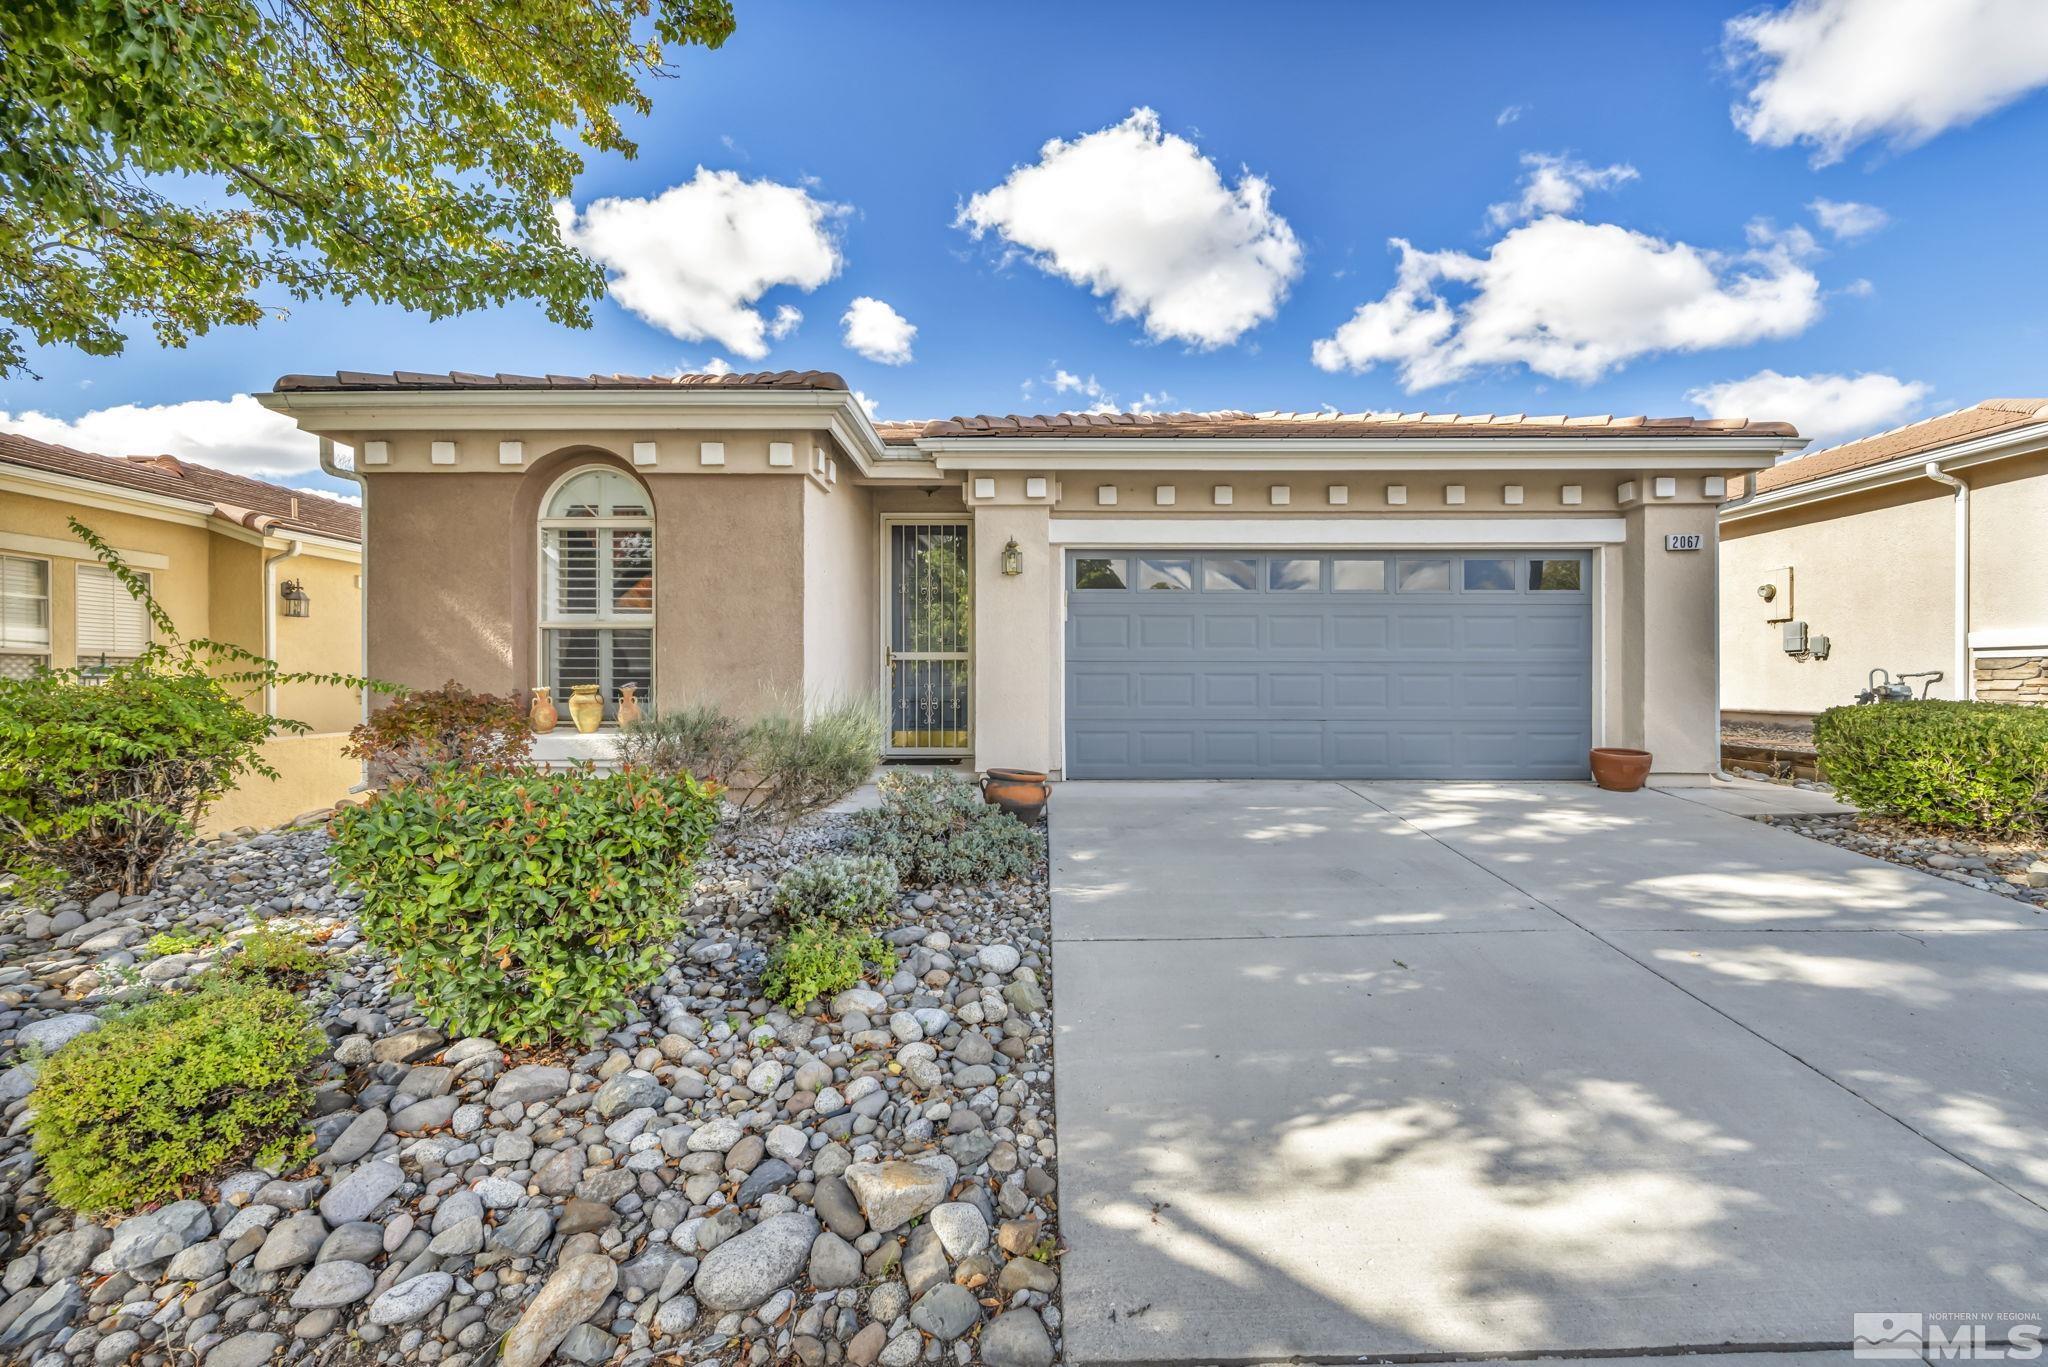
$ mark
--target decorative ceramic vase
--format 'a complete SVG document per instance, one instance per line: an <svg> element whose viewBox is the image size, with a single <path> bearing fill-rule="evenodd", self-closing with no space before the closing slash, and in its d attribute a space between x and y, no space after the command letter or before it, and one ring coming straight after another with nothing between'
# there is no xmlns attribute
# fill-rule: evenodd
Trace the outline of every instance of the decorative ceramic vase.
<svg viewBox="0 0 2048 1367"><path fill-rule="evenodd" d="M637 685L631 682L621 685L617 709L617 723L622 728L629 726L639 720L642 715L641 705L637 697Z"/></svg>
<svg viewBox="0 0 2048 1367"><path fill-rule="evenodd" d="M535 733L547 733L558 725L560 718L549 689L544 687L532 688L533 699L529 714L529 725Z"/></svg>
<svg viewBox="0 0 2048 1367"><path fill-rule="evenodd" d="M1646 750L1606 747L1595 747L1590 752L1590 765L1595 783L1602 789L1621 792L1633 792L1642 788L1651 768L1653 755Z"/></svg>
<svg viewBox="0 0 2048 1367"><path fill-rule="evenodd" d="M569 705L570 714L579 732L586 734L595 732L603 721L604 703L597 684L574 685Z"/></svg>
<svg viewBox="0 0 2048 1367"><path fill-rule="evenodd" d="M985 771L982 786L984 801L997 806L1027 824L1036 822L1043 813L1049 799L1049 788L1046 774L1042 772L1007 768L991 768Z"/></svg>

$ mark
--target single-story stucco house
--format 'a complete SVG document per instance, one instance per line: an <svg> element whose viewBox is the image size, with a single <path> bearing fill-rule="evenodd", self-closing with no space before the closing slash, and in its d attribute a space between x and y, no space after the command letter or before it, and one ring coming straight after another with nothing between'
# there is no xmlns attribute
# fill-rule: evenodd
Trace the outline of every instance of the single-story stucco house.
<svg viewBox="0 0 2048 1367"><path fill-rule="evenodd" d="M344 502L160 454L108 456L0 432L0 676L25 678L40 667L93 670L135 658L151 645L155 634L149 615L68 525L74 517L118 551L185 638L218 640L273 659L288 673L357 674L361 664L360 516ZM342 755L347 732L362 716L359 692L323 684L295 681L249 694L247 705L306 724L311 733L277 737L264 750L278 777L252 776L210 810L209 829L275 824L340 799L361 779L360 766Z"/></svg>
<svg viewBox="0 0 2048 1367"><path fill-rule="evenodd" d="M874 423L839 375L799 372L636 378L346 372L282 377L261 402L353 456L366 501L369 674L418 687L453 679L496 693L597 682L611 701L629 681L658 708L707 699L750 710L769 697L879 692L894 753L1045 770L1071 778L1327 777L1584 779L1591 744L1648 748L1660 782L1701 781L1717 767L1716 515L1730 475L1764 469L1803 443L1787 424L1725 420L1403 413L1064 414Z"/></svg>
<svg viewBox="0 0 2048 1367"><path fill-rule="evenodd" d="M1878 669L1906 681L1915 696L2048 704L2048 398L1994 400L1784 462L1750 475L1720 512L1722 547L1721 650L1724 706L1733 719L1799 723L1832 706L1853 702Z"/></svg>

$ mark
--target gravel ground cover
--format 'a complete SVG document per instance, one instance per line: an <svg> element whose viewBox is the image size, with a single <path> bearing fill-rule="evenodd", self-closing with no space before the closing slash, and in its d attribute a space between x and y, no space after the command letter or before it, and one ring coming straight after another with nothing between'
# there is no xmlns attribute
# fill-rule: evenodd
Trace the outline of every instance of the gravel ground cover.
<svg viewBox="0 0 2048 1367"><path fill-rule="evenodd" d="M1772 815L1757 819L1860 853L1915 868L1976 889L2014 898L2038 909L2048 908L2048 844L2037 842L2000 842L1934 834L1882 817L1855 813L1832 815Z"/></svg>
<svg viewBox="0 0 2048 1367"><path fill-rule="evenodd" d="M769 890L781 869L841 842L844 818L826 818L777 842L721 838L698 867L693 930L623 1028L538 1055L510 1056L489 1039L450 1039L429 1026L352 924L353 895L331 884L325 832L314 826L198 845L169 866L156 893L52 907L0 904L0 1362L78 1364L445 1363L769 1363L1049 1367L1061 1352L1052 1085L1050 926L1045 868L1013 884L904 893L884 937L901 956L891 980L843 992L812 1015L787 1012L758 997ZM310 931L329 970L307 994L332 1046L318 1081L313 1161L289 1171L235 1170L190 1198L120 1218L86 1219L49 1202L27 1132L35 1056L97 1026L96 1009L211 972L239 935L261 920Z"/></svg>

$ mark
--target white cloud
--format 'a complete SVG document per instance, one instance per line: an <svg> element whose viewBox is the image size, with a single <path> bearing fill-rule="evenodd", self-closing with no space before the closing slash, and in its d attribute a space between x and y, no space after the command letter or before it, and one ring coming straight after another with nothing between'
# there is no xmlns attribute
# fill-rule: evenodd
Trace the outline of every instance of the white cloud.
<svg viewBox="0 0 2048 1367"><path fill-rule="evenodd" d="M1497 227L1548 214L1566 214L1578 208L1588 190L1608 190L1639 177L1635 167L1622 163L1597 168L1566 155L1535 152L1521 155L1523 170L1519 199L1489 205L1488 220Z"/></svg>
<svg viewBox="0 0 2048 1367"><path fill-rule="evenodd" d="M1796 0L1740 16L1726 23L1724 54L1752 83L1732 112L1736 125L1752 142L1778 148L1800 142L1812 148L1815 165L1834 163L1864 141L1883 137L1901 149L1918 145L1952 127L1967 124L2048 83L2048 4L2035 0Z"/></svg>
<svg viewBox="0 0 2048 1367"><path fill-rule="evenodd" d="M631 312L685 341L710 340L751 361L766 355L769 341L786 337L802 319L801 311L783 304L770 322L754 305L772 288L788 285L809 291L833 278L844 263L831 225L847 208L814 198L807 189L764 180L748 181L731 171L711 171L699 166L693 179L650 198L601 198L579 212L564 201L556 210L563 240L601 264L609 272L611 294Z"/></svg>
<svg viewBox="0 0 2048 1367"><path fill-rule="evenodd" d="M870 421L879 420L879 403L868 395L864 391L856 390L854 396L867 415Z"/></svg>
<svg viewBox="0 0 2048 1367"><path fill-rule="evenodd" d="M1072 395L1090 401L1080 408L1069 407L1061 411L1076 411L1094 414L1159 412L1172 401L1171 393L1146 391L1127 405L1092 374L1085 377L1056 366L1053 375L1039 382L1026 381L1023 388L1027 400L1037 383L1045 383L1057 394Z"/></svg>
<svg viewBox="0 0 2048 1367"><path fill-rule="evenodd" d="M1512 104L1503 108L1496 117L1496 127L1504 127L1518 121L1528 111L1528 106L1520 104Z"/></svg>
<svg viewBox="0 0 2048 1367"><path fill-rule="evenodd" d="M1853 201L1836 201L1817 197L1807 205L1822 228L1839 240L1853 241L1880 230L1889 223L1889 215L1880 207Z"/></svg>
<svg viewBox="0 0 2048 1367"><path fill-rule="evenodd" d="M1812 242L1805 230L1752 225L1750 250L1730 255L1613 226L1552 215L1512 228L1481 256L1455 251L1421 252L1401 238L1391 242L1400 255L1395 284L1385 295L1360 307L1332 336L1314 342L1311 357L1325 371L1366 371L1381 363L1398 367L1402 383L1410 392L1455 381L1478 370L1519 364L1540 375L1588 383L1642 355L1733 346L1804 331L1821 313L1819 281L1801 262Z"/></svg>
<svg viewBox="0 0 2048 1367"><path fill-rule="evenodd" d="M288 482L318 469L318 440L300 430L290 418L264 408L249 394L237 394L227 400L195 400L159 405L124 404L90 411L74 419L60 419L33 410L19 413L0 412L0 429L19 433L33 439L108 456L166 453L238 474Z"/></svg>
<svg viewBox="0 0 2048 1367"><path fill-rule="evenodd" d="M1163 131L1156 112L1141 107L1119 124L1070 140L1050 139L1035 164L1017 168L999 186L972 196L955 220L977 238L994 231L1040 269L1108 298L1113 319L1140 318L1148 338L1178 340L1206 349L1227 345L1274 316L1302 268L1302 249L1289 223L1272 209L1269 182L1245 169L1233 188L1190 140Z"/></svg>
<svg viewBox="0 0 2048 1367"><path fill-rule="evenodd" d="M854 299L842 318L844 345L867 359L889 365L903 365L913 360L912 344L918 329L886 302L870 296L861 296Z"/></svg>
<svg viewBox="0 0 2048 1367"><path fill-rule="evenodd" d="M1710 385L1688 392L1687 401L1714 417L1742 417L1793 422L1802 434L1826 443L1895 427L1912 415L1930 391L1930 385L1877 373L1849 376L1836 374L1786 375L1767 369L1745 378Z"/></svg>

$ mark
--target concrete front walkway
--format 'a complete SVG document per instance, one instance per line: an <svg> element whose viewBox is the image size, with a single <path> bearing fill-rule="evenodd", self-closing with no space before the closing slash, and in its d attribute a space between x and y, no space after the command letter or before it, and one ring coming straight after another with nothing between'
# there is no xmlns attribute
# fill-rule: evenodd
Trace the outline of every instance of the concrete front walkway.
<svg viewBox="0 0 2048 1367"><path fill-rule="evenodd" d="M2048 1287L2048 920L2024 905L1836 849L1672 793L1611 794L1578 785L1067 783L1056 789L1052 826L1064 1311L1071 1362L1224 1363L1369 1355L1652 1352L1682 1348L1827 1349L1848 1344L1855 1311L2043 1311Z"/></svg>

